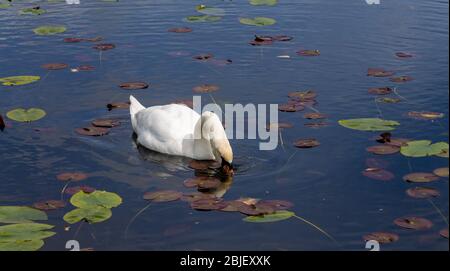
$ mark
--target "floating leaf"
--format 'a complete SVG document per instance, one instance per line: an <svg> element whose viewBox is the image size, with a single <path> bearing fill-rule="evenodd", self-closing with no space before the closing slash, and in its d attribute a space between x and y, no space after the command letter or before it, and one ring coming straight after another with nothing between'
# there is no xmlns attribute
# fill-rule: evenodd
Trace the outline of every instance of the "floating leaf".
<svg viewBox="0 0 450 271"><path fill-rule="evenodd" d="M65 32L66 31L66 27L57 25L51 25L47 26L42 26L34 29L33 32L38 35L53 35Z"/></svg>
<svg viewBox="0 0 450 271"><path fill-rule="evenodd" d="M413 78L409 76L401 76L397 77L392 77L391 76L390 81L397 83L399 83L411 81L413 80Z"/></svg>
<svg viewBox="0 0 450 271"><path fill-rule="evenodd" d="M108 128L91 126L92 127L87 127L79 128L75 129L76 132L81 135L92 136L102 136L108 134L110 130Z"/></svg>
<svg viewBox="0 0 450 271"><path fill-rule="evenodd" d="M91 207L83 208L77 208L65 214L63 218L67 223L72 224L76 223L82 220L86 220L89 223L97 223L102 222L110 218L112 215L111 209L105 207L99 206L89 206Z"/></svg>
<svg viewBox="0 0 450 271"><path fill-rule="evenodd" d="M162 190L164 191L146 192L143 197L145 200L149 200L155 202L167 202L179 200L182 196L183 195L181 192L170 190Z"/></svg>
<svg viewBox="0 0 450 271"><path fill-rule="evenodd" d="M255 39L248 44L250 44L254 46L269 45L273 44L273 39L272 37L264 36L255 36Z"/></svg>
<svg viewBox="0 0 450 271"><path fill-rule="evenodd" d="M40 80L40 76L10 76L12 77L8 77L0 78L0 81L3 85L8 86L16 86L29 84L34 82Z"/></svg>
<svg viewBox="0 0 450 271"><path fill-rule="evenodd" d="M397 103L401 102L401 99L397 98L385 97L381 97L376 99L377 102L388 103Z"/></svg>
<svg viewBox="0 0 450 271"><path fill-rule="evenodd" d="M440 196L440 192L432 188L422 187L415 187L413 188L409 188L406 192L410 197L423 199L426 198L436 197Z"/></svg>
<svg viewBox="0 0 450 271"><path fill-rule="evenodd" d="M303 117L306 119L322 119L327 118L327 115L320 113L308 113L303 115Z"/></svg>
<svg viewBox="0 0 450 271"><path fill-rule="evenodd" d="M384 181L389 181L395 178L395 175L389 171L379 168L367 168L361 173L365 176L372 179Z"/></svg>
<svg viewBox="0 0 450 271"><path fill-rule="evenodd" d="M388 87L379 87L377 88L371 88L367 91L371 94L380 95L386 95L392 93L392 89Z"/></svg>
<svg viewBox="0 0 450 271"><path fill-rule="evenodd" d="M303 106L299 104L283 104L278 106L278 110L282 112L294 112L301 111L305 109L304 106Z"/></svg>
<svg viewBox="0 0 450 271"><path fill-rule="evenodd" d="M256 6L262 5L273 6L277 4L278 2L278 0L250 0L250 4Z"/></svg>
<svg viewBox="0 0 450 271"><path fill-rule="evenodd" d="M85 173L81 172L67 172L57 175L57 179L61 181L73 181L77 182L85 179L88 177Z"/></svg>
<svg viewBox="0 0 450 271"><path fill-rule="evenodd" d="M104 191L97 190L91 193L86 193L81 191L73 195L70 200L71 204L77 207L82 208L89 208L97 206L101 206L107 208L111 208L119 206L122 202L122 198L115 193Z"/></svg>
<svg viewBox="0 0 450 271"><path fill-rule="evenodd" d="M196 8L197 12L208 15L219 16L224 16L225 14L225 10L221 8L209 7L205 5L197 5Z"/></svg>
<svg viewBox="0 0 450 271"><path fill-rule="evenodd" d="M320 55L320 51L318 50L301 50L297 52L298 55L303 56L318 56Z"/></svg>
<svg viewBox="0 0 450 271"><path fill-rule="evenodd" d="M418 173L411 173L404 176L403 179L404 181L416 183L422 183L434 181L438 179L439 179L439 177L431 173L424 173L420 172Z"/></svg>
<svg viewBox="0 0 450 271"><path fill-rule="evenodd" d="M17 241L34 240L38 240L47 238L53 236L56 232L46 231L53 228L54 226L46 224L36 223L20 223L18 224L13 224L4 226L0 226L0 232L1 242Z"/></svg>
<svg viewBox="0 0 450 271"><path fill-rule="evenodd" d="M203 15L195 15L193 16L189 16L185 18L185 21L190 22L216 22L221 20L223 18L219 16Z"/></svg>
<svg viewBox="0 0 450 271"><path fill-rule="evenodd" d="M0 9L5 9L11 7L11 4L7 3L0 3Z"/></svg>
<svg viewBox="0 0 450 271"><path fill-rule="evenodd" d="M96 189L92 187L86 186L73 186L75 187L70 187L66 188L64 192L67 194L72 195L73 195L79 192L79 191L83 191L85 193L91 193L95 191L96 191Z"/></svg>
<svg viewBox="0 0 450 271"><path fill-rule="evenodd" d="M228 205L221 200L222 199L214 198L203 198L205 199L201 199L193 201L192 201L190 205L192 209L208 211L209 210L219 210L224 208Z"/></svg>
<svg viewBox="0 0 450 271"><path fill-rule="evenodd" d="M338 122L340 125L350 129L365 131L387 131L394 130L396 125L397 126L401 124L400 123L396 121L379 119L380 118L360 118L356 119L352 119L340 120Z"/></svg>
<svg viewBox="0 0 450 271"><path fill-rule="evenodd" d="M19 13L21 15L41 15L47 12L45 11L47 10L40 8L38 5L37 7L27 8L22 9Z"/></svg>
<svg viewBox="0 0 450 271"><path fill-rule="evenodd" d="M207 93L214 92L220 89L219 88L217 85L207 84L202 84L204 85L200 85L193 88L193 91L196 93Z"/></svg>
<svg viewBox="0 0 450 271"><path fill-rule="evenodd" d="M33 204L33 207L40 210L54 210L59 209L65 207L65 202L60 200L49 200L45 201L39 202Z"/></svg>
<svg viewBox="0 0 450 271"><path fill-rule="evenodd" d="M446 115L445 114L437 112L432 112L422 111L420 112L416 111L412 111L407 113L407 115L412 118L416 119L429 120L433 120L437 119L442 118Z"/></svg>
<svg viewBox="0 0 450 271"><path fill-rule="evenodd" d="M243 219L245 222L260 223L275 222L288 219L296 215L295 214L295 213L289 211L283 210L279 210L281 211L276 211L275 213L263 215L255 216L249 216Z"/></svg>
<svg viewBox="0 0 450 271"><path fill-rule="evenodd" d="M253 204L247 204L239 209L239 213L240 212L246 215L255 216L261 215L270 214L274 213L278 208L275 207L274 204L264 203L263 201L259 201Z"/></svg>
<svg viewBox="0 0 450 271"><path fill-rule="evenodd" d="M395 242L399 240L399 236L397 234L384 232L374 232L364 236L363 239L366 241L373 240L378 241L378 242L383 244Z"/></svg>
<svg viewBox="0 0 450 271"><path fill-rule="evenodd" d="M395 73L392 71L387 71L383 69L379 68L369 68L367 74L367 76L380 77L386 77L391 76Z"/></svg>
<svg viewBox="0 0 450 271"><path fill-rule="evenodd" d="M47 220L48 218L46 213L27 206L0 206L0 223L27 223L31 222L35 220Z"/></svg>
<svg viewBox="0 0 450 271"><path fill-rule="evenodd" d="M27 122L36 121L42 118L47 114L44 110L37 108L30 108L28 109L18 108L7 112L7 117L13 120L20 122Z"/></svg>
<svg viewBox="0 0 450 271"><path fill-rule="evenodd" d="M419 140L415 141L411 141L407 142L406 146L402 146L401 149L401 153L406 156L411 157L422 157L436 155L441 155L446 152L448 153L449 146L448 143L444 142L440 142L432 144L431 145L432 142L428 140Z"/></svg>
<svg viewBox="0 0 450 271"><path fill-rule="evenodd" d="M398 153L400 150L400 148L396 146L392 145L388 145L384 144L385 145L380 145L368 147L366 149L368 152L379 155L385 155Z"/></svg>
<svg viewBox="0 0 450 271"><path fill-rule="evenodd" d="M272 19L273 18L261 17L256 17L254 18L241 18L239 19L240 23L245 25L260 26L267 26L272 25L276 23L276 20Z"/></svg>
<svg viewBox="0 0 450 271"><path fill-rule="evenodd" d="M120 126L120 121L115 119L97 119L92 122L92 123L93 126L98 127L103 127L110 128Z"/></svg>
<svg viewBox="0 0 450 271"><path fill-rule="evenodd" d="M95 67L90 65L83 65L76 67L75 70L78 71L91 71L95 70Z"/></svg>
<svg viewBox="0 0 450 271"><path fill-rule="evenodd" d="M315 122L311 123L305 123L304 126L310 128L316 128L314 129L325 127L329 125L328 123L324 122Z"/></svg>
<svg viewBox="0 0 450 271"><path fill-rule="evenodd" d="M49 70L59 70L64 69L68 67L68 65L64 63L47 63L49 64L45 64L41 66L43 68Z"/></svg>
<svg viewBox="0 0 450 271"><path fill-rule="evenodd" d="M307 90L305 91L297 91L289 93L288 96L290 98L299 101L307 101L315 99L317 96L316 92L313 90Z"/></svg>
<svg viewBox="0 0 450 271"><path fill-rule="evenodd" d="M102 44L97 44L91 48L101 51L105 51L110 50L115 48L115 45L113 44L106 43Z"/></svg>
<svg viewBox="0 0 450 271"><path fill-rule="evenodd" d="M402 52L398 52L394 54L396 55L396 56L400 58L409 58L413 57L413 55L408 53Z"/></svg>
<svg viewBox="0 0 450 271"><path fill-rule="evenodd" d="M148 84L144 82L126 82L119 85L119 87L123 89L132 90L141 89L145 89L149 87L149 84Z"/></svg>
<svg viewBox="0 0 450 271"><path fill-rule="evenodd" d="M282 200L261 200L263 201L259 201L258 204L263 204L271 206L276 210L285 210L293 207L294 205L294 204L288 201Z"/></svg>
<svg viewBox="0 0 450 271"><path fill-rule="evenodd" d="M35 240L25 240L5 241L0 241L0 251L35 251L39 249L44 245L44 241L39 239ZM0 7L1 9L1 5L0 3Z"/></svg>
<svg viewBox="0 0 450 271"><path fill-rule="evenodd" d="M188 27L178 27L176 28L172 28L168 29L168 32L179 33L187 33L192 32L192 29Z"/></svg>
<svg viewBox="0 0 450 271"><path fill-rule="evenodd" d="M191 202L202 199L217 199L215 195L214 194L198 193L190 193L186 194L183 194L181 198L182 201Z"/></svg>
<svg viewBox="0 0 450 271"><path fill-rule="evenodd" d="M220 209L220 211L229 212L240 212L242 209L247 207L247 205L246 204L239 201L223 201L224 207Z"/></svg>
<svg viewBox="0 0 450 271"><path fill-rule="evenodd" d="M320 145L320 142L318 140L314 139L300 139L294 142L294 146L298 148L309 148L316 147Z"/></svg>
<svg viewBox="0 0 450 271"><path fill-rule="evenodd" d="M449 167L441 167L443 168L438 168L433 171L433 175L434 174L440 177L449 177Z"/></svg>
<svg viewBox="0 0 450 271"><path fill-rule="evenodd" d="M430 228L434 225L433 224L432 222L424 218L416 217L405 217L401 218L397 218L394 222L397 226L404 228L410 229L421 230L425 230Z"/></svg>

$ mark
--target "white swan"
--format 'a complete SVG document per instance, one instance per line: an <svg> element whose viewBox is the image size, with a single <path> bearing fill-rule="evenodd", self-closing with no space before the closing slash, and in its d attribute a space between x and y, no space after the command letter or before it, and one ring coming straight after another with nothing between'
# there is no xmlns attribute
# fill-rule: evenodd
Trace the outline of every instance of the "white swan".
<svg viewBox="0 0 450 271"><path fill-rule="evenodd" d="M221 122L216 114L208 111L200 115L189 107L179 104L171 104L146 108L132 96L130 96L130 111L132 127L137 136L137 142L141 145L149 149L162 153L189 157L198 160L215 160L222 163L222 167L226 172L232 170L233 152Z"/></svg>

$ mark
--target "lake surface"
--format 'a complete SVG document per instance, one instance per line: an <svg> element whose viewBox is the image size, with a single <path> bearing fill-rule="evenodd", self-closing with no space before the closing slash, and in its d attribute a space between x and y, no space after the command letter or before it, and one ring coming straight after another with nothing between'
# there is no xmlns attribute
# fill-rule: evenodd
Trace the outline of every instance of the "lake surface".
<svg viewBox="0 0 450 271"><path fill-rule="evenodd" d="M404 182L401 177L411 172L431 172L436 168L448 166L448 159L439 157L409 158L400 154L377 156L367 152L366 147L378 144L373 140L379 133L350 130L339 125L337 120L377 116L402 123L392 134L396 137L448 142L449 55L448 38L448 1L383 1L378 5L368 5L364 0L344 1L317 0L297 1L281 1L275 6L252 6L246 1L135 1L108 2L81 0L79 5L32 1L49 12L39 16L18 16L19 9L34 6L26 1L15 1L12 7L0 10L0 77L19 75L38 75L43 78L36 83L14 87L0 86L0 113L8 124L0 135L0 205L30 205L41 200L60 199L64 184L55 177L62 172L81 171L90 175L86 180L68 186L85 185L119 194L124 202L112 210L112 218L102 223L69 226L61 217L74 208L69 202L65 208L48 212L49 220L57 234L45 240L44 250L64 250L67 240L78 240L82 248L101 250L365 250L363 236L376 230L399 234L399 241L381 246L381 250L449 250L448 240L439 235L439 231L448 227L449 197L448 177L424 185L439 190L440 196L431 200L410 198L404 191L417 185ZM314 109L328 115L328 126L316 129L305 127L304 113L315 112L308 108L301 112L279 113L279 121L292 123L295 127L282 130L283 145L272 151L259 151L258 140L231 140L237 169L231 184L222 186L223 199L231 200L243 197L286 200L295 203L291 210L324 229L337 240L338 245L310 226L294 218L272 223L246 223L240 213L195 211L182 201L152 204L134 220L125 236L125 229L132 218L149 203L141 198L145 192L166 189L188 192L196 190L183 187L183 181L196 175L188 166L190 159L162 156L136 147L127 109L107 110L106 103L126 101L131 93L147 106L193 98L192 88L205 83L218 85L220 89L210 95L202 94L203 101L223 103L284 104L291 91L314 89L318 95ZM90 137L77 134L75 130L99 118L118 118L122 123L105 136ZM362 175L368 157L383 160L396 177L390 181L373 180ZM222 8L227 12L219 22L191 23L183 21L186 16L200 15L194 7L205 2L209 6ZM39 107L47 112L46 118L30 123L19 123L6 118L6 112L19 107ZM434 227L421 231L401 229L392 220L406 215L414 215L432 220ZM395 104L376 103L367 88L393 86L405 100ZM413 81L397 84L386 78L367 77L369 67L379 67L413 77ZM115 44L115 49L99 53L90 42L66 43L62 39L72 37L92 38L99 36L105 39L101 42ZM269 46L249 46L255 35L289 35L295 39L288 42L276 42ZM72 73L69 69L47 72L40 65L55 62L67 63L72 68L82 65L96 66L94 71ZM270 17L277 20L276 25L260 27L239 24L239 17ZM66 33L49 36L34 35L33 28L50 24L65 25ZM433 111L445 113L445 117L434 121L416 120L407 116L408 111ZM299 138L316 138L322 145L309 149L296 149L292 143ZM151 84L148 89L130 91L119 88L119 83L142 80ZM232 64L195 61L192 56L211 52L217 60L232 60ZM295 53L302 49L320 50L320 57L302 57ZM170 33L167 29L182 26L193 28L192 33ZM409 52L415 57L402 59L395 56L395 52ZM289 59L277 58L281 55L290 55ZM67 203L71 195L64 194Z"/></svg>

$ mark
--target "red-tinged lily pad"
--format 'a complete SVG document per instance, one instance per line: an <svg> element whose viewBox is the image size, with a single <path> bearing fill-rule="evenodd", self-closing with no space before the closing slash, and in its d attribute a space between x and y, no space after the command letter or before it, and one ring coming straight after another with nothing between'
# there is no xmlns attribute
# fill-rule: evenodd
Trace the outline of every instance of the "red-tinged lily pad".
<svg viewBox="0 0 450 271"><path fill-rule="evenodd" d="M92 124L93 126L98 127L104 127L109 128L116 127L120 125L120 121L113 119L97 119L92 122Z"/></svg>
<svg viewBox="0 0 450 271"><path fill-rule="evenodd" d="M81 135L90 136L103 136L108 134L110 130L111 129L100 127L90 126L92 127L87 127L79 128L75 129L76 132Z"/></svg>
<svg viewBox="0 0 450 271"><path fill-rule="evenodd" d="M220 89L219 88L217 85L207 84L202 84L204 85L200 85L193 88L193 91L196 93L209 93L214 92Z"/></svg>
<svg viewBox="0 0 450 271"><path fill-rule="evenodd" d="M363 239L366 241L373 240L378 241L378 242L383 244L395 242L399 240L399 236L397 234L385 232L374 232L364 236Z"/></svg>
<svg viewBox="0 0 450 271"><path fill-rule="evenodd" d="M320 55L320 51L318 50L301 50L297 52L298 55L303 56L318 56Z"/></svg>
<svg viewBox="0 0 450 271"><path fill-rule="evenodd" d="M327 118L327 115L320 113L307 113L302 116L306 119L322 119Z"/></svg>
<svg viewBox="0 0 450 271"><path fill-rule="evenodd" d="M409 76L400 76L396 77L392 77L391 76L390 81L397 83L399 83L411 81L413 80L413 78Z"/></svg>
<svg viewBox="0 0 450 271"><path fill-rule="evenodd" d="M367 168L361 173L365 176L372 179L384 181L389 181L395 178L395 175L389 171L379 168Z"/></svg>
<svg viewBox="0 0 450 271"><path fill-rule="evenodd" d="M221 200L222 199L214 198L204 198L206 199L202 199L196 200L191 202L190 205L192 209L208 211L209 210L219 210L224 208L228 205Z"/></svg>
<svg viewBox="0 0 450 271"><path fill-rule="evenodd" d="M399 52L395 53L396 56L400 58L412 58L413 56L412 54L403 52Z"/></svg>
<svg viewBox="0 0 450 271"><path fill-rule="evenodd" d="M33 208L46 211L50 210L54 210L62 208L66 205L64 201L58 200L48 200L46 201L38 202L33 204Z"/></svg>
<svg viewBox="0 0 450 271"><path fill-rule="evenodd" d="M78 71L91 71L95 70L95 67L90 65L82 65L75 68Z"/></svg>
<svg viewBox="0 0 450 271"><path fill-rule="evenodd" d="M448 229L444 229L439 232L442 237L449 239L449 231Z"/></svg>
<svg viewBox="0 0 450 271"><path fill-rule="evenodd" d="M221 185L221 181L217 178L204 176L188 179L184 181L184 185L189 188L197 187L200 189L213 189L218 187Z"/></svg>
<svg viewBox="0 0 450 271"><path fill-rule="evenodd" d="M407 195L414 198L418 198L422 199L436 197L440 196L440 192L435 189L431 188L423 187L413 187L415 188L410 188L406 190Z"/></svg>
<svg viewBox="0 0 450 271"><path fill-rule="evenodd" d="M197 55L193 57L194 59L203 61L208 60L214 57L213 56L212 54L199 54L201 55Z"/></svg>
<svg viewBox="0 0 450 271"><path fill-rule="evenodd" d="M291 99L289 100L288 100L287 104L301 106L305 107L306 106L312 107L316 105L317 103L317 101L315 100L305 100L295 99Z"/></svg>
<svg viewBox="0 0 450 271"><path fill-rule="evenodd" d="M260 39L261 38L258 38L258 37L248 43L251 45L256 46L260 46L271 45L273 44L273 40L271 39Z"/></svg>
<svg viewBox="0 0 450 271"><path fill-rule="evenodd" d="M99 37L89 38L84 38L83 41L90 42L99 42L103 40L103 37L97 36Z"/></svg>
<svg viewBox="0 0 450 271"><path fill-rule="evenodd" d="M367 147L366 150L371 153L379 155L386 155L398 153L400 150L399 146L398 148L397 146L384 144L385 145L379 145Z"/></svg>
<svg viewBox="0 0 450 271"><path fill-rule="evenodd" d="M91 48L101 51L105 51L110 50L115 48L115 45L113 44L103 43L105 44L97 44Z"/></svg>
<svg viewBox="0 0 450 271"><path fill-rule="evenodd" d="M109 109L107 110L111 111L113 109L128 109L130 106L130 102L113 102L115 103L110 103L105 106Z"/></svg>
<svg viewBox="0 0 450 271"><path fill-rule="evenodd" d="M74 187L69 187L64 190L65 193L71 195L73 195L79 192L79 191L83 191L83 192L88 194L93 192L97 190L96 189L92 187L88 186L72 186Z"/></svg>
<svg viewBox="0 0 450 271"><path fill-rule="evenodd" d="M369 68L367 74L367 76L380 77L388 77L394 75L394 72L392 71L387 71L383 69L379 68Z"/></svg>
<svg viewBox="0 0 450 271"><path fill-rule="evenodd" d="M386 95L392 93L392 89L388 87L379 87L377 88L369 88L368 92L371 94L378 95Z"/></svg>
<svg viewBox="0 0 450 271"><path fill-rule="evenodd" d="M217 199L217 198L214 194L198 193L187 193L182 195L181 200L187 202L191 202L196 201L202 199Z"/></svg>
<svg viewBox="0 0 450 271"><path fill-rule="evenodd" d="M271 214L275 212L276 208L271 204L263 203L260 201L255 204L254 204L243 206L238 211L246 215L253 216L268 214Z"/></svg>
<svg viewBox="0 0 450 271"><path fill-rule="evenodd" d="M317 97L317 93L313 90L308 90L304 91L298 91L292 92L288 94L288 97L295 100L304 101L312 100L316 98Z"/></svg>
<svg viewBox="0 0 450 271"><path fill-rule="evenodd" d="M304 126L308 128L313 128L315 129L329 126L329 124L325 122L313 122L311 123L305 123Z"/></svg>
<svg viewBox="0 0 450 271"><path fill-rule="evenodd" d="M65 69L69 66L67 64L63 63L48 63L41 66L41 67L48 70L58 70Z"/></svg>
<svg viewBox="0 0 450 271"><path fill-rule="evenodd" d="M415 119L428 120L433 120L437 119L442 118L445 116L443 113L436 112L432 112L422 111L420 112L416 111L412 111L407 113L408 116Z"/></svg>
<svg viewBox="0 0 450 271"><path fill-rule="evenodd" d="M433 174L440 177L447 177L448 179L449 175L449 167L441 167L443 168L438 168L433 171Z"/></svg>
<svg viewBox="0 0 450 271"><path fill-rule="evenodd" d="M172 28L168 29L168 32L179 33L187 33L192 32L192 29L188 27L178 27L176 28Z"/></svg>
<svg viewBox="0 0 450 271"><path fill-rule="evenodd" d="M276 210L286 210L293 207L294 205L294 204L288 201L282 200L262 200L257 203L259 204L268 205L273 207Z"/></svg>
<svg viewBox="0 0 450 271"><path fill-rule="evenodd" d="M278 110L282 112L296 112L301 111L305 109L304 106L297 104L282 104L278 106Z"/></svg>
<svg viewBox="0 0 450 271"><path fill-rule="evenodd" d="M69 181L76 182L84 180L88 177L87 174L86 174L82 172L66 172L58 175L57 174L57 179L60 181Z"/></svg>
<svg viewBox="0 0 450 271"><path fill-rule="evenodd" d="M132 90L141 89L145 89L149 87L149 84L148 84L144 82L126 82L119 85L119 87L123 89Z"/></svg>
<svg viewBox="0 0 450 271"><path fill-rule="evenodd" d="M277 122L279 123L271 123L266 126L267 131L268 130L275 129L281 129L279 130L283 129L292 128L293 126L293 124L289 123L281 122Z"/></svg>
<svg viewBox="0 0 450 271"><path fill-rule="evenodd" d="M300 139L294 142L294 146L298 148L311 148L316 147L320 145L320 142L317 140L312 138L310 139Z"/></svg>
<svg viewBox="0 0 450 271"><path fill-rule="evenodd" d="M404 217L395 219L394 222L397 226L404 228L418 230L423 230L430 229L433 225L433 223L427 219L424 218L411 216L412 217Z"/></svg>
<svg viewBox="0 0 450 271"><path fill-rule="evenodd" d="M243 209L247 208L247 205L244 203L234 200L236 201L224 201L224 207L220 209L220 211L229 212L240 212L241 209Z"/></svg>
<svg viewBox="0 0 450 271"><path fill-rule="evenodd" d="M212 160L191 160L189 164L189 167L196 170L207 170L208 168L216 162Z"/></svg>
<svg viewBox="0 0 450 271"><path fill-rule="evenodd" d="M183 195L181 192L170 190L162 190L164 191L146 192L143 197L143 198L150 201L157 202L166 202L175 201L179 200L182 196Z"/></svg>
<svg viewBox="0 0 450 271"><path fill-rule="evenodd" d="M67 43L78 43L84 41L84 39L83 38L69 37L70 38L65 38L63 41Z"/></svg>
<svg viewBox="0 0 450 271"><path fill-rule="evenodd" d="M424 173L420 172L418 173L411 173L404 176L403 179L405 181L415 183L425 183L434 181L440 178L437 176L431 173Z"/></svg>

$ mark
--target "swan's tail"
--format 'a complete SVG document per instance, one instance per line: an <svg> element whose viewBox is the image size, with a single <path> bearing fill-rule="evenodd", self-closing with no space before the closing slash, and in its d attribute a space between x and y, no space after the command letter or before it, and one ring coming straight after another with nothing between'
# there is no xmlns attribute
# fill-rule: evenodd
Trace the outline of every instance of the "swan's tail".
<svg viewBox="0 0 450 271"><path fill-rule="evenodd" d="M130 112L131 120L133 128L137 127L136 126L136 121L135 114L144 109L146 108L135 98L131 95L130 96Z"/></svg>

